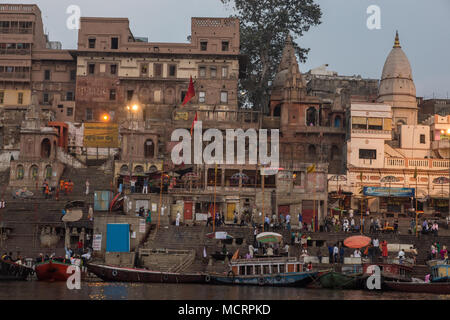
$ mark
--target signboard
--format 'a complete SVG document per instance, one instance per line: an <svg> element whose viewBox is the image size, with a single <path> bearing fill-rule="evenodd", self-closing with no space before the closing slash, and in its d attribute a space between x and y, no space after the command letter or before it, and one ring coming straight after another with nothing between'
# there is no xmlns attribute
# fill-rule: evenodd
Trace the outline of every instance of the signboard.
<svg viewBox="0 0 450 320"><path fill-rule="evenodd" d="M88 147L93 148L97 147L102 148L119 148L118 135L118 124L106 123L84 123L84 147Z"/></svg>
<svg viewBox="0 0 450 320"><path fill-rule="evenodd" d="M196 213L196 221L207 221L207 214L201 213Z"/></svg>
<svg viewBox="0 0 450 320"><path fill-rule="evenodd" d="M187 121L188 119L188 112L176 112L175 115L175 120L183 120Z"/></svg>
<svg viewBox="0 0 450 320"><path fill-rule="evenodd" d="M102 235L103 234L94 234L93 237L93 242L92 247L94 251L101 251Z"/></svg>
<svg viewBox="0 0 450 320"><path fill-rule="evenodd" d="M136 200L136 204L135 211L138 212L139 212L140 208L144 207L145 213L146 213L149 208L149 200Z"/></svg>
<svg viewBox="0 0 450 320"><path fill-rule="evenodd" d="M145 233L146 226L145 221L145 219L140 219L139 226L139 233Z"/></svg>
<svg viewBox="0 0 450 320"><path fill-rule="evenodd" d="M389 197L414 197L415 195L415 188L400 188L378 187L364 187L363 190L363 194L367 196Z"/></svg>

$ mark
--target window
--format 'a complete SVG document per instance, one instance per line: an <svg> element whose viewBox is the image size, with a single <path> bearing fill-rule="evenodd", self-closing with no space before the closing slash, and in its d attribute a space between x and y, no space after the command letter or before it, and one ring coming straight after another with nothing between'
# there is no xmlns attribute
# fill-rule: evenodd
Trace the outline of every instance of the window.
<svg viewBox="0 0 450 320"><path fill-rule="evenodd" d="M148 65L146 64L142 64L141 67L141 75L147 75L148 73Z"/></svg>
<svg viewBox="0 0 450 320"><path fill-rule="evenodd" d="M207 51L207 46L208 42L207 41L204 41L200 42L200 47L201 51Z"/></svg>
<svg viewBox="0 0 450 320"><path fill-rule="evenodd" d="M175 77L176 75L176 65L169 65L169 76L171 77Z"/></svg>
<svg viewBox="0 0 450 320"><path fill-rule="evenodd" d="M89 74L94 74L95 72L95 64L89 64L88 68L89 70L88 69Z"/></svg>
<svg viewBox="0 0 450 320"><path fill-rule="evenodd" d="M18 104L21 104L19 105L23 104L23 94L24 93L20 92L18 94Z"/></svg>
<svg viewBox="0 0 450 320"><path fill-rule="evenodd" d="M94 49L96 45L96 40L95 38L91 38L87 41L89 41L89 48Z"/></svg>
<svg viewBox="0 0 450 320"><path fill-rule="evenodd" d="M127 101L131 101L134 93L134 90L128 90L127 93Z"/></svg>
<svg viewBox="0 0 450 320"><path fill-rule="evenodd" d="M206 67L200 67L199 70L199 77L206 77Z"/></svg>
<svg viewBox="0 0 450 320"><path fill-rule="evenodd" d="M367 118L363 117L352 117L352 129L362 129L367 130Z"/></svg>
<svg viewBox="0 0 450 320"><path fill-rule="evenodd" d="M222 67L222 78L227 78L228 76L228 68L226 67Z"/></svg>
<svg viewBox="0 0 450 320"><path fill-rule="evenodd" d="M112 39L111 37L111 49L118 49L119 44L118 41L119 39L117 37L113 37Z"/></svg>
<svg viewBox="0 0 450 320"><path fill-rule="evenodd" d="M118 65L114 64L110 66L110 72L113 76L114 75L117 73L117 66Z"/></svg>
<svg viewBox="0 0 450 320"><path fill-rule="evenodd" d="M50 70L45 70L44 73L44 80L50 80Z"/></svg>
<svg viewBox="0 0 450 320"><path fill-rule="evenodd" d="M205 103L205 101L206 93L204 92L199 92L199 103Z"/></svg>
<svg viewBox="0 0 450 320"><path fill-rule="evenodd" d="M217 69L216 67L212 67L210 68L211 78L216 78L217 76Z"/></svg>
<svg viewBox="0 0 450 320"><path fill-rule="evenodd" d="M425 134L421 134L420 137L420 144L425 144L426 143L425 140Z"/></svg>
<svg viewBox="0 0 450 320"><path fill-rule="evenodd" d="M93 120L93 110L91 108L87 108L86 111L86 120Z"/></svg>
<svg viewBox="0 0 450 320"><path fill-rule="evenodd" d="M162 64L155 64L154 67L155 70L154 75L156 77L161 77L162 75Z"/></svg>
<svg viewBox="0 0 450 320"><path fill-rule="evenodd" d="M383 130L383 118L368 118L368 129L371 130Z"/></svg>
<svg viewBox="0 0 450 320"><path fill-rule="evenodd" d="M376 150L368 149L360 149L359 152L359 158L362 159L376 159Z"/></svg>
<svg viewBox="0 0 450 320"><path fill-rule="evenodd" d="M186 95L187 93L187 91L182 91L181 94L181 103L183 103Z"/></svg>
<svg viewBox="0 0 450 320"><path fill-rule="evenodd" d="M4 91L0 91L0 104L3 104L4 102Z"/></svg>
<svg viewBox="0 0 450 320"><path fill-rule="evenodd" d="M74 99L73 92L67 92L66 95L66 100L69 101L73 101Z"/></svg>
<svg viewBox="0 0 450 320"><path fill-rule="evenodd" d="M49 95L48 93L44 93L43 96L43 104L49 104Z"/></svg>
<svg viewBox="0 0 450 320"><path fill-rule="evenodd" d="M67 114L66 112L67 116L73 116L73 108L69 107L68 109L67 107Z"/></svg>
<svg viewBox="0 0 450 320"><path fill-rule="evenodd" d="M297 171L293 173L293 185L296 186L302 186L302 174L304 174L300 171Z"/></svg>
<svg viewBox="0 0 450 320"><path fill-rule="evenodd" d="M224 91L222 91L221 94L220 102L223 103L227 103L228 101L228 92Z"/></svg>
<svg viewBox="0 0 450 320"><path fill-rule="evenodd" d="M70 80L76 80L76 70L71 70L70 75Z"/></svg>
<svg viewBox="0 0 450 320"><path fill-rule="evenodd" d="M317 124L317 112L315 107L310 107L306 112L306 125L309 126L316 126Z"/></svg>
<svg viewBox="0 0 450 320"><path fill-rule="evenodd" d="M112 101L116 100L116 90L114 89L110 89L110 95L109 99Z"/></svg>
<svg viewBox="0 0 450 320"><path fill-rule="evenodd" d="M222 41L222 51L229 51L229 42L227 41Z"/></svg>

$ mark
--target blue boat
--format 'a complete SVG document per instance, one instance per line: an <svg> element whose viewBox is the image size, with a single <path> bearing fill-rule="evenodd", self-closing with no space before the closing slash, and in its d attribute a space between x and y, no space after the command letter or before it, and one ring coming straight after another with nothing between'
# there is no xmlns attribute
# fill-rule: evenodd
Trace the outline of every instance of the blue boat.
<svg viewBox="0 0 450 320"><path fill-rule="evenodd" d="M449 276L450 270L450 265L448 264L443 264L447 262L448 261L444 261L440 264L436 265L431 268L432 282L450 282L450 274Z"/></svg>
<svg viewBox="0 0 450 320"><path fill-rule="evenodd" d="M282 258L260 259L239 259L230 261L230 271L225 275L211 275L211 282L216 284L237 285L274 286L283 286L305 287L317 278L319 271L305 271L303 263L294 258Z"/></svg>

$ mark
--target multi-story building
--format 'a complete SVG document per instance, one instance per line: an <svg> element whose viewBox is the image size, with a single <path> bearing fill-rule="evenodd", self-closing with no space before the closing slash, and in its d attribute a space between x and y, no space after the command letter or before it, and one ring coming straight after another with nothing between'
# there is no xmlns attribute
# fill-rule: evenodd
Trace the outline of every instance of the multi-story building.
<svg viewBox="0 0 450 320"><path fill-rule="evenodd" d="M441 116L446 116L450 114L450 99L421 99L419 105L419 121L424 121L428 118L437 114Z"/></svg>

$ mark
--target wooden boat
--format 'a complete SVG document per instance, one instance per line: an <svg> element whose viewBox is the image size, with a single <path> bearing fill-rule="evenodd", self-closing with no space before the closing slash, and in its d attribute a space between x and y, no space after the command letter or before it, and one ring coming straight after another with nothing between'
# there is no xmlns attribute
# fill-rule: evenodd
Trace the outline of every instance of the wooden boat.
<svg viewBox="0 0 450 320"><path fill-rule="evenodd" d="M384 285L388 288L395 291L406 292L423 293L446 294L450 294L450 282L438 282L434 283L416 282L404 282L388 281L384 281Z"/></svg>
<svg viewBox="0 0 450 320"><path fill-rule="evenodd" d="M371 266L375 265L379 267L381 272L381 276L383 281L391 281L412 282L412 275L413 269L412 265L405 263L403 264L395 263L363 263L363 276L367 277L373 274L373 270L372 270Z"/></svg>
<svg viewBox="0 0 450 320"><path fill-rule="evenodd" d="M107 282L134 282L157 283L206 283L210 281L209 275L196 273L178 273L151 271L146 269L126 268L95 264L87 264L87 270L103 280Z"/></svg>
<svg viewBox="0 0 450 320"><path fill-rule="evenodd" d="M322 288L333 289L351 289L355 290L363 288L366 277L364 277L362 273L358 274L347 274L340 272L331 271L324 273L317 278L320 283Z"/></svg>
<svg viewBox="0 0 450 320"><path fill-rule="evenodd" d="M446 264L438 264L440 265L436 265L431 268L431 274L432 282L450 282L450 275L449 277L450 269L450 265ZM440 263L445 263L443 262L442 262Z"/></svg>
<svg viewBox="0 0 450 320"><path fill-rule="evenodd" d="M52 282L57 281L65 281L69 278L70 274L67 273L67 268L71 265L70 260L60 259L50 259L52 260L47 260L39 262L35 265L35 270L38 280L43 281L48 281Z"/></svg>
<svg viewBox="0 0 450 320"><path fill-rule="evenodd" d="M34 274L34 270L31 268L24 265L20 265L15 263L11 261L6 261L2 259L0 259L0 280L8 281L17 280L26 280L29 276Z"/></svg>
<svg viewBox="0 0 450 320"><path fill-rule="evenodd" d="M230 261L230 270L227 275L211 275L212 282L216 284L239 285L279 286L287 286L304 287L311 283L318 275L319 271L304 271L303 267L303 263L294 258L275 258L271 259L238 259Z"/></svg>

